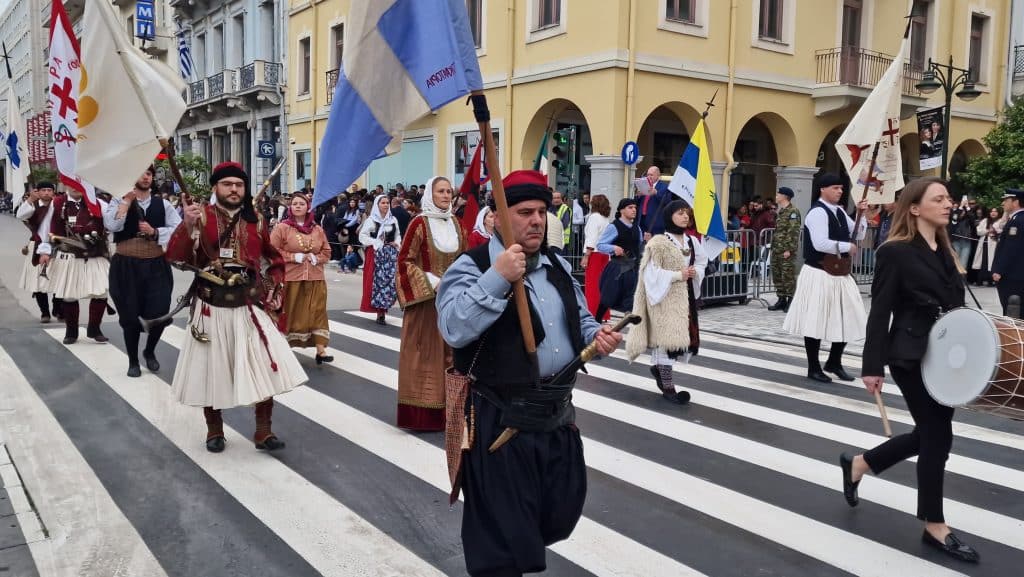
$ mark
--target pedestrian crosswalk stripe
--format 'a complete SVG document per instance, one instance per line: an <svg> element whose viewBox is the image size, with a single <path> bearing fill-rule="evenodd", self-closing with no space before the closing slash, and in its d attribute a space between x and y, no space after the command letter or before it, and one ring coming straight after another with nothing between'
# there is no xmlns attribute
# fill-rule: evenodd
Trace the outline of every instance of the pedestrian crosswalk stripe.
<svg viewBox="0 0 1024 577"><path fill-rule="evenodd" d="M286 394L275 397L275 401L300 413L335 433L391 462L411 474L447 493L449 486L443 451L418 438L307 387L301 387ZM701 574L584 516L569 540L550 546L552 550L596 575L651 576L700 576ZM345 371L397 390L397 371L329 347L328 352ZM167 327L162 340L179 349L186 333L176 327ZM312 353L300 351L304 356L311 357Z"/></svg>
<svg viewBox="0 0 1024 577"><path fill-rule="evenodd" d="M841 473L837 465L825 465L819 461L734 435L596 395L577 388L574 392L574 403L579 408L734 458L839 492ZM961 529L1024 551L1024 521L986 511L978 507L946 499L946 509ZM913 516L916 493L913 489L879 478L873 478L861 489L861 497ZM592 364L588 369L594 377L633 386L635 381L648 379ZM355 368L360 375L374 369L372 362L351 357L341 364L348 373ZM332 321L331 328L340 334L351 334L357 338L365 337L359 328ZM394 351L398 350L398 338L376 335L372 344ZM1011 481L1022 478L1019 473L1010 469L978 462L987 466L981 473L991 473L992 469L1009 476ZM376 371L388 372L388 386L394 389L398 371L377 365ZM961 469L959 473L992 482L1005 483L978 476L979 472L958 463ZM698 393L693 402L701 404L705 393ZM606 474L622 477L616 470L608 470ZM700 510L688 500L680 503ZM589 446L595 441L585 437L589 456ZM1007 485L1018 491L1023 485ZM653 391L653 384L642 388ZM703 511L720 519L714 512ZM637 457L623 456L624 461ZM783 422L791 416L781 415Z"/></svg>
<svg viewBox="0 0 1024 577"><path fill-rule="evenodd" d="M912 555L714 484L635 456L585 436L586 458L589 467L746 530L753 525L763 525L763 530L753 531L758 535L858 575L960 575ZM329 348L343 371L379 382L388 388L397 389L397 370ZM315 401L296 409L322 424L332 414L346 411L344 404L321 395ZM620 412L649 412L607 399L607 407L593 409L588 406L595 396L578 391L577 407L620 419ZM435 482L442 490L447 484L442 450L433 447L419 450L434 453ZM674 421L684 426L688 423L651 413L651 418L626 418L622 420L641 427L648 427L650 421ZM387 437L405 434L382 422L383 429L375 436L382 444ZM290 406L294 397L302 398L309 388L301 388L279 398L281 403ZM551 547L577 564L581 562L558 547L581 538L579 525L571 540ZM372 344L390 349L396 346L395 338L378 335ZM750 451L729 448L719 451L743 459ZM689 443L689 438L717 431L695 426L698 433L683 435ZM838 468L818 463L814 465L828 470L834 480L839 478ZM179 345L185 334L180 328L168 329ZM389 457L389 461L402 458L402 451ZM350 413L343 421L348 422L359 416ZM307 412L314 407L321 412L315 416ZM621 547L614 547L614 557L620 556ZM368 449L379 452L382 446L377 444ZM737 443L759 445L739 438ZM169 335L165 331L165 340L175 346ZM340 435L351 439L348 435L335 431Z"/></svg>
<svg viewBox="0 0 1024 577"><path fill-rule="evenodd" d="M113 346L93 347L69 346L69 350L84 363L112 389L159 430L185 454L325 577L384 574L440 577L442 573L274 458L249 451L227 451L217 454L208 453L200 441L202 437L200 409L179 405L170 395L167 385L155 375L145 373L139 378L128 378L122 372L127 365L127 356ZM229 445L251 448L252 442L229 427L224 428ZM63 336L63 329L51 329L46 332L58 342ZM329 527L337 533L326 533Z"/></svg>
<svg viewBox="0 0 1024 577"><path fill-rule="evenodd" d="M83 564L99 551L103 552L106 562L115 563L129 575L152 577L167 577L166 573L124 513L120 510L60 424L34 389L7 350L0 346L0 374L3 380L3 408L9 412L3 419L17 427L8 442L25 435L16 442L26 450L21 455L23 480L30 485L33 501L48 532L46 539L27 544L40 575L77 575L88 566ZM74 484L74 495L66 495L67 483Z"/></svg>
<svg viewBox="0 0 1024 577"><path fill-rule="evenodd" d="M778 383L716 369L701 367L691 362L686 368L686 372L676 374L689 375L726 383L735 386L867 416L878 417L878 410L875 404L846 398L800 387ZM957 421L953 422L954 435L1024 451L1024 436L977 426ZM356 339L377 344L390 343L392 350L397 350L398 339L339 321L329 321L331 330L343 334L347 334ZM891 407L886 410L891 421L913 425L913 419L908 411ZM650 364L650 357L644 354L645 364ZM612 356L618 358L622 354L620 350ZM596 366L599 371L604 367Z"/></svg>

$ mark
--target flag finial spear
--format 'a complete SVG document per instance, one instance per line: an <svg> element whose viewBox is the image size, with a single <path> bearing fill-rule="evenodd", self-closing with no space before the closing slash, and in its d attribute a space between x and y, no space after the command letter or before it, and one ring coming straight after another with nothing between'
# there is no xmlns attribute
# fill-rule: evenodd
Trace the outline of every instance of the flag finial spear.
<svg viewBox="0 0 1024 577"><path fill-rule="evenodd" d="M12 70L10 64L10 58L7 51L6 46L6 42L2 43L3 55L6 67L7 78L12 81L13 77Z"/></svg>
<svg viewBox="0 0 1024 577"><path fill-rule="evenodd" d="M706 102L706 108L702 114L702 119L706 119L710 111L710 109L714 107L714 101L718 93L719 89L716 90L709 102Z"/></svg>

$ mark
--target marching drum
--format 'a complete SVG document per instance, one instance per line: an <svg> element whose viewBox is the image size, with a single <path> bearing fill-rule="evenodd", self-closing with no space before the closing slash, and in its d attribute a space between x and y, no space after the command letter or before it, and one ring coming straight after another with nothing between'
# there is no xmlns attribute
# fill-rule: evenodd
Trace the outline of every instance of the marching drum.
<svg viewBox="0 0 1024 577"><path fill-rule="evenodd" d="M940 404L952 407L962 407L1024 421L1024 321L988 313L976 309L958 308L947 313L937 320L929 333L927 350L922 362L922 375L927 391Z"/></svg>

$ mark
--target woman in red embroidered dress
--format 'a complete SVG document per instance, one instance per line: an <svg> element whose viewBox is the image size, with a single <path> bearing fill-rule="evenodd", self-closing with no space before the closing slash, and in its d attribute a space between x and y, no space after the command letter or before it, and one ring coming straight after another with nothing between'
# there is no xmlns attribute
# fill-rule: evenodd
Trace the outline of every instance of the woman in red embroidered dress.
<svg viewBox="0 0 1024 577"><path fill-rule="evenodd" d="M401 336L399 363L397 425L408 430L437 431L445 429L444 370L450 364L451 352L439 333L435 303L435 291L442 275L466 248L466 238L459 222L452 214L452 184L446 177L434 177L428 183L422 197L422 213L412 220L404 237L398 260L398 298L404 314Z"/></svg>

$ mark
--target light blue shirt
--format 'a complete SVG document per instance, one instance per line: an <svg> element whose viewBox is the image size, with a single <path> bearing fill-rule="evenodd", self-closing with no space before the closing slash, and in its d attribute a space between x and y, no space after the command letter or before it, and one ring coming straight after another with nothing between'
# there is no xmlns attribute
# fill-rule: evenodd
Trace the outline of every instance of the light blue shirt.
<svg viewBox="0 0 1024 577"><path fill-rule="evenodd" d="M158 202L163 203L165 216L165 226L156 229L158 236L157 240L159 245L166 250L167 245L172 234L182 220L177 210L166 200L159 198ZM123 230L127 219L127 213L120 219L116 219L116 214L123 201L119 199L113 199L104 209L103 214L104 224L108 232L115 233ZM146 200L139 199L137 202L144 212L148 210L150 205L156 197L150 195Z"/></svg>
<svg viewBox="0 0 1024 577"><path fill-rule="evenodd" d="M454 348L464 347L477 340L498 319L508 305L512 285L492 267L482 274L469 255L462 255L445 273L437 289L436 303L439 329L444 340ZM568 264L561 257L540 255L540 266L527 274L525 281L528 297L543 324L545 339L536 345L541 379L552 376L575 358L561 297L554 286L548 281L546 267L559 266L568 271ZM588 311L582 289L573 278L573 284L585 343L591 342L601 326ZM505 248L495 234L488 245L492 264ZM501 335L501 338L521 338L517 335Z"/></svg>
<svg viewBox="0 0 1024 577"><path fill-rule="evenodd" d="M618 229L614 225L614 220L604 230L598 240L596 248L599 252L615 257L614 245L613 243L616 239L618 235ZM619 220L631 230L637 223L630 224L620 218Z"/></svg>

